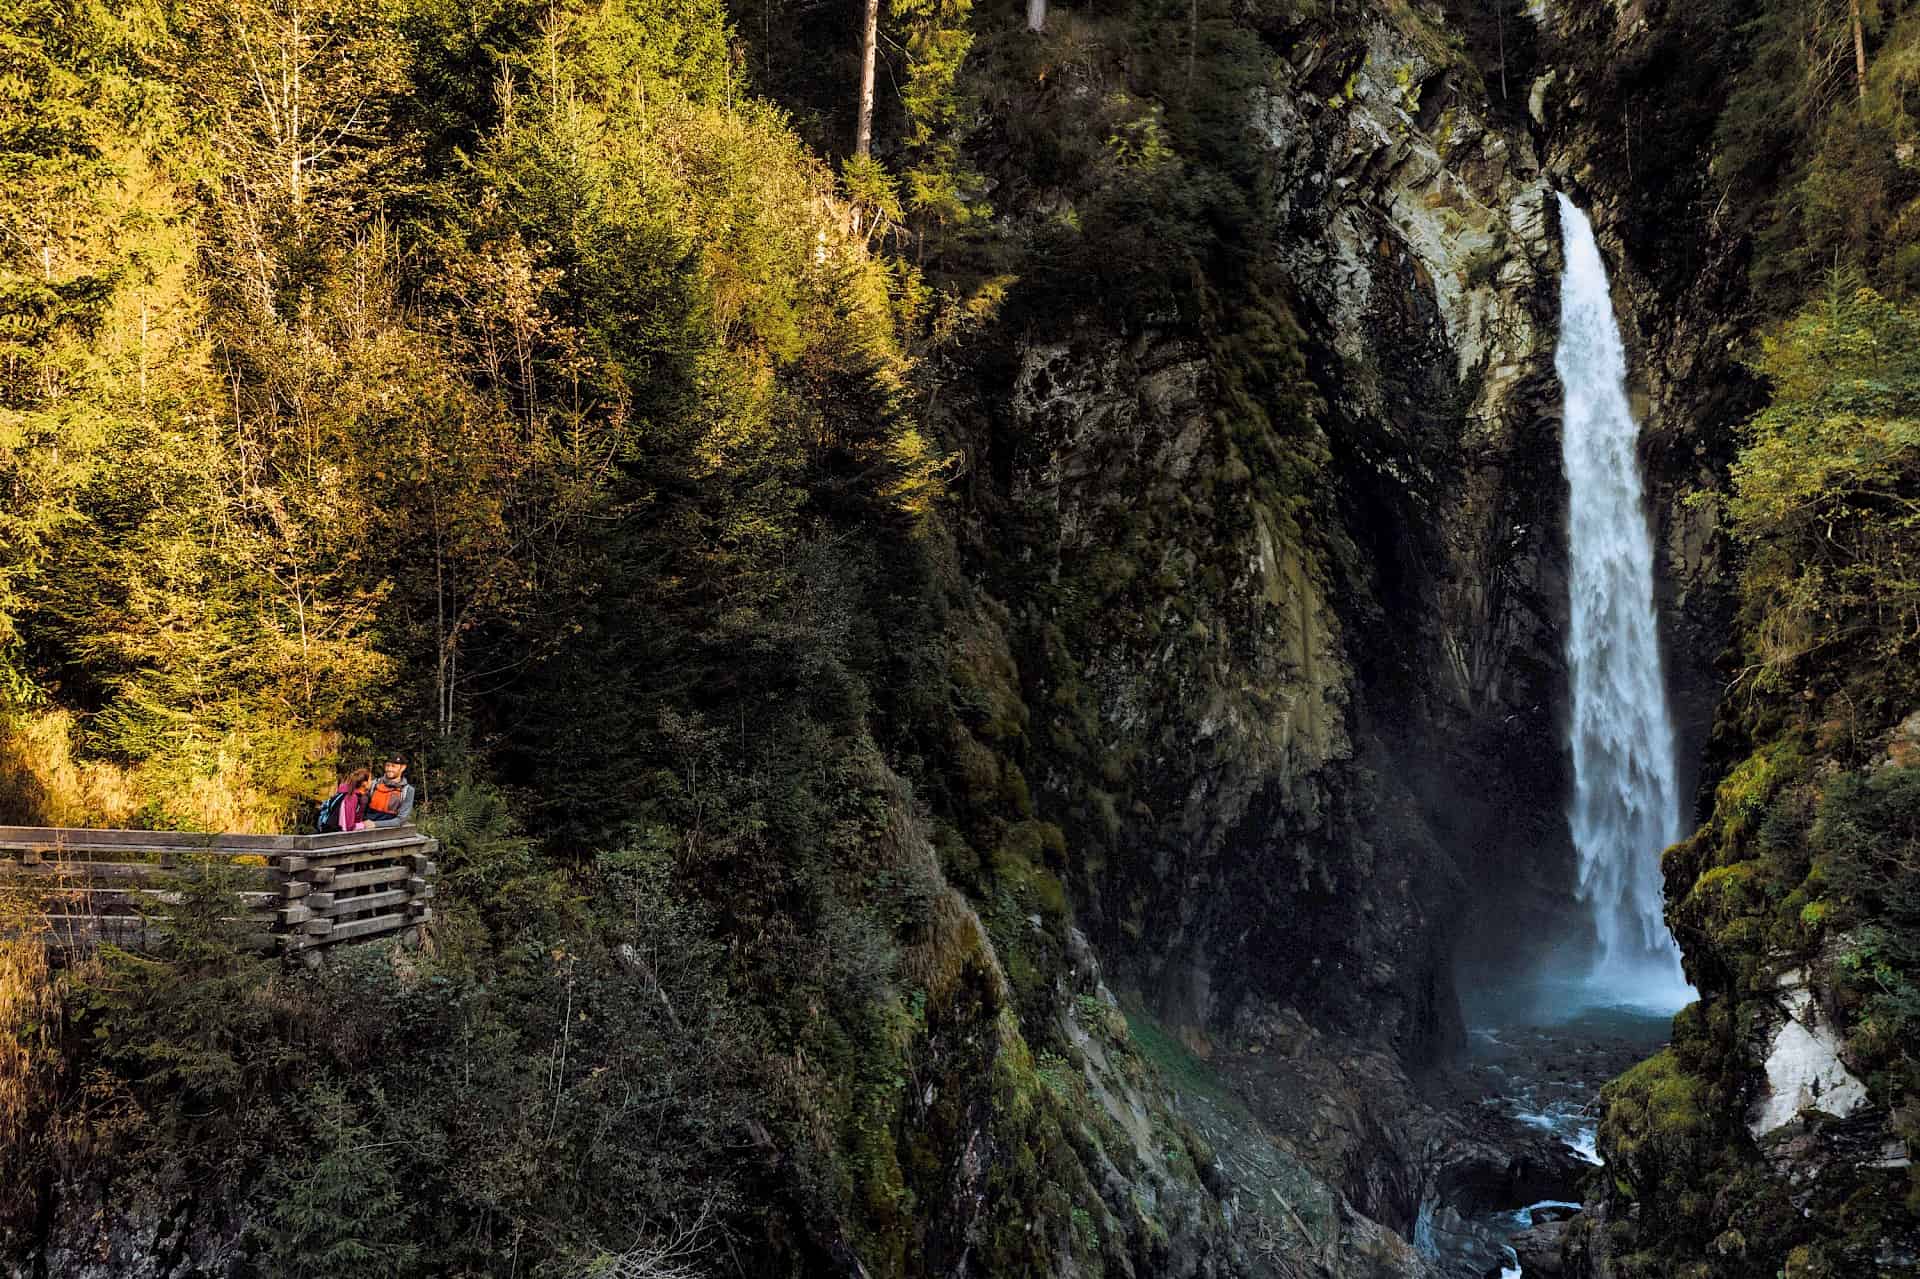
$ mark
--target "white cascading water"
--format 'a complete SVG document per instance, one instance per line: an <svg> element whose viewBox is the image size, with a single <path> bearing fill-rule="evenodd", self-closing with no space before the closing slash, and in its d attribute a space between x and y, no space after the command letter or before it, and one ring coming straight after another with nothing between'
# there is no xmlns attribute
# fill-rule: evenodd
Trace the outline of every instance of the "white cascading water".
<svg viewBox="0 0 1920 1279"><path fill-rule="evenodd" d="M1555 363L1564 389L1563 464L1569 487L1571 622L1568 643L1572 696L1570 737L1576 782L1568 820L1579 861L1579 893L1591 910L1600 948L1588 980L1589 994L1598 1002L1672 1009L1694 997L1682 974L1679 953L1662 917L1661 852L1681 835L1674 734L1660 657L1653 592L1653 559L1636 448L1638 429L1626 396L1624 350L1614 315L1606 272L1588 218L1563 194L1559 198L1565 262L1561 288L1561 328Z"/></svg>

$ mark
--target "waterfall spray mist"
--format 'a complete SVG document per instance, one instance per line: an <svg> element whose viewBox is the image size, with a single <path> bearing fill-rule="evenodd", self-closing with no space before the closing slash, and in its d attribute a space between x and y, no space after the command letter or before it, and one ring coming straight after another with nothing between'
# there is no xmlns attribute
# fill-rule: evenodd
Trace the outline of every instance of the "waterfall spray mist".
<svg viewBox="0 0 1920 1279"><path fill-rule="evenodd" d="M1625 360L1603 263L1587 217L1562 194L1559 199L1565 261L1561 290L1561 329L1555 362L1564 390L1563 464L1569 485L1571 744L1576 782L1568 819L1579 862L1579 892L1590 908L1600 947L1589 980L1591 996L1604 1002L1677 1007L1692 996L1681 973L1679 954L1662 916L1661 851L1681 834L1674 733L1661 664L1653 592L1653 560L1636 449L1638 431L1625 392Z"/></svg>

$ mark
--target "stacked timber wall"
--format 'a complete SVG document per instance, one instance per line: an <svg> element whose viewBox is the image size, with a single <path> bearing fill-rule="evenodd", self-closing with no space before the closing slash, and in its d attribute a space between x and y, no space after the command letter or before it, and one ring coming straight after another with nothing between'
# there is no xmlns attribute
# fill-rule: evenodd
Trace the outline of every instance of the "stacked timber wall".
<svg viewBox="0 0 1920 1279"><path fill-rule="evenodd" d="M259 943L293 955L338 943L394 937L417 943L432 917L435 842L410 826L326 835L265 836L0 826L0 922L44 934L53 945L78 949L104 942L136 947L149 944L165 932L168 907L177 902L183 881L215 872L231 879L236 905L235 923Z"/></svg>

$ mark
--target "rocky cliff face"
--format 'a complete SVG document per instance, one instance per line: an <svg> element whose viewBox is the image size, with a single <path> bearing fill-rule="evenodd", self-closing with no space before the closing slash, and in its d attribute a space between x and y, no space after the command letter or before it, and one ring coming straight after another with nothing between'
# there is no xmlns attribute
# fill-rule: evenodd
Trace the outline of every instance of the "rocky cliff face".
<svg viewBox="0 0 1920 1279"><path fill-rule="evenodd" d="M1589 201L1611 258L1645 408L1645 451L1662 553L1663 612L1685 760L1702 768L1697 833L1666 856L1668 912L1703 1000L1676 1018L1672 1048L1612 1084L1600 1144L1612 1171L1597 1202L1568 1228L1570 1272L1601 1276L1668 1272L1684 1263L1703 1275L1907 1273L1916 1262L1908 1143L1885 1103L1894 1085L1860 1025L1861 994L1845 973L1858 963L1857 936L1810 944L1798 912L1819 896L1819 870L1799 885L1818 836L1809 825L1861 775L1897 785L1900 731L1880 732L1862 774L1861 738L1877 726L1852 719L1852 740L1814 726L1841 715L1808 688L1784 714L1746 695L1722 699L1731 671L1715 665L1737 636L1732 553L1709 504L1683 504L1687 491L1722 489L1741 425L1760 405L1759 389L1737 359L1761 323L1747 291L1748 244L1734 228L1709 170L1714 122L1730 88L1724 29L1692 7L1656 3L1551 7L1544 44L1555 71L1535 87L1550 171Z"/></svg>
<svg viewBox="0 0 1920 1279"><path fill-rule="evenodd" d="M1572 913L1560 731L1565 538L1552 353L1560 256L1551 182L1523 119L1494 112L1483 80L1438 14L1396 8L1336 22L1277 21L1260 32L1276 72L1244 97L1272 218L1239 271L1270 285L1235 321L1295 325L1303 412L1248 414L1245 351L1186 316L1073 310L977 355L973 397L950 411L972 443L982 479L960 547L973 598L956 633L958 682L995 687L963 744L1015 762L1039 815L1062 829L1057 866L1109 981L1193 1055L1244 1081L1259 1116L1354 1220L1370 1220L1404 1242L1457 1187L1500 1174L1513 1157L1423 1105L1405 1077L1459 1035L1454 962L1510 970L1579 928ZM1276 483L1275 472L1305 456L1304 479ZM1243 1146L1221 1177L1259 1161ZM1477 910L1505 923L1476 929Z"/></svg>
<svg viewBox="0 0 1920 1279"><path fill-rule="evenodd" d="M1410 11L1336 28L1302 24L1267 33L1279 74L1248 97L1277 228L1258 268L1285 281L1317 405L1309 432L1321 460L1298 494L1261 487L1262 450L1300 449L1296 439L1245 440L1235 419L1233 355L1179 323L1086 314L1023 341L1003 369L1011 449L985 442L1002 509L1024 519L1021 568L1090 601L1078 617L1034 606L1013 573L987 574L1034 718L1062 726L1027 772L1081 854L1072 877L1094 940L1195 1043L1226 1030L1246 1000L1297 1007L1318 1021L1422 1057L1454 1033L1448 957L1473 903L1460 884L1519 873L1498 908L1521 907L1534 937L1566 900L1568 855L1562 814L1537 799L1566 789L1557 732L1564 556L1551 335L1557 307L1558 238L1550 187L1525 130L1491 118L1477 75L1435 20Z"/></svg>

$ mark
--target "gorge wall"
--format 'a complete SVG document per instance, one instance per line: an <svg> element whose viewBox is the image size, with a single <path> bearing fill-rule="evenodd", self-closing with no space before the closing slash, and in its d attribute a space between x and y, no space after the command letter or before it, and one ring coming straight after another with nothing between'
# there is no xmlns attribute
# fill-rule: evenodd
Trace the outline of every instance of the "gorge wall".
<svg viewBox="0 0 1920 1279"><path fill-rule="evenodd" d="M1090 936L1169 1021L1203 1037L1228 1030L1243 1010L1286 1007L1420 1061L1458 1035L1449 969L1470 882L1514 881L1508 901L1544 921L1565 907L1568 859L1562 814L1531 799L1566 789L1557 736L1563 563L1551 334L1558 250L1548 182L1526 129L1490 111L1478 73L1437 18L1409 12L1337 25L1279 20L1261 34L1281 73L1250 96L1256 199L1268 204L1268 242L1237 246L1226 264L1255 294L1202 321L1077 309L1030 327L985 370L979 402L993 432L972 437L989 486L976 493L982 589L996 597L1035 727L1027 773L1043 806L1058 805L1075 857L1072 880ZM1289 342L1295 366L1262 386L1245 347L1247 330ZM1055 93L1096 93L1069 81Z"/></svg>
<svg viewBox="0 0 1920 1279"><path fill-rule="evenodd" d="M1481 65L1441 9L1366 10L1317 19L1265 12L1233 34L1274 70L1232 92L1233 115L1204 117L1226 135L1253 229L1187 264L1206 280L1201 304L1114 294L1113 267L1061 255L1048 226L1075 204L1085 224L1115 178L1068 171L1049 182L1022 162L1024 138L991 135L980 151L1004 216L1033 237L1030 280L1015 288L1002 329L976 338L942 412L976 466L957 540L967 587L956 633L956 683L997 679L959 749L1004 757L1063 836L1053 860L1111 984L1223 1076L1254 1078L1260 1117L1358 1212L1408 1239L1451 1165L1511 1163L1417 1101L1407 1075L1451 1051L1462 1037L1456 968L1477 986L1584 943L1563 809L1564 523L1552 354L1560 251L1551 176L1540 160L1521 85L1496 102ZM1006 108L1062 131L1088 127L1075 113L1143 91L1133 33L1071 19L1047 40L1072 41L1076 58L1047 64L1043 90ZM1218 160L1186 137L1176 181L1199 181ZM1179 253L1122 239L1118 252Z"/></svg>
<svg viewBox="0 0 1920 1279"><path fill-rule="evenodd" d="M1858 867L1911 835L1898 813L1912 694L1886 657L1898 644L1836 600L1807 650L1778 645L1779 605L1765 565L1784 545L1818 560L1818 552L1725 501L1681 501L1688 491L1749 496L1758 484L1746 425L1768 403L1767 388L1742 359L1764 366L1777 396L1792 395L1773 361L1782 299L1753 283L1781 244L1766 241L1766 207L1791 207L1807 156L1781 133L1762 156L1761 179L1739 169L1742 121L1769 78L1792 100L1809 89L1766 61L1763 13L1744 30L1698 8L1656 4L1592 6L1560 15L1547 46L1556 71L1539 92L1551 165L1602 210L1640 346L1647 407L1645 449L1664 549L1668 651L1680 660L1672 681L1686 721L1682 752L1701 767L1695 833L1665 858L1668 915L1702 1000L1676 1018L1673 1047L1611 1085L1599 1142L1612 1173L1575 1233L1570 1274L1901 1274L1917 1265L1910 1067L1887 1057L1891 1003L1909 980L1898 960L1862 983L1863 953L1901 932L1911 869ZM1884 518L1843 495L1823 509L1824 540L1844 548L1849 520ZM1857 265L1824 286L1838 292L1865 288L1872 276ZM1811 407L1814 415L1845 418L1844 391ZM1863 374L1837 358L1828 375L1839 388ZM1746 521L1739 540L1725 526L1729 510Z"/></svg>

